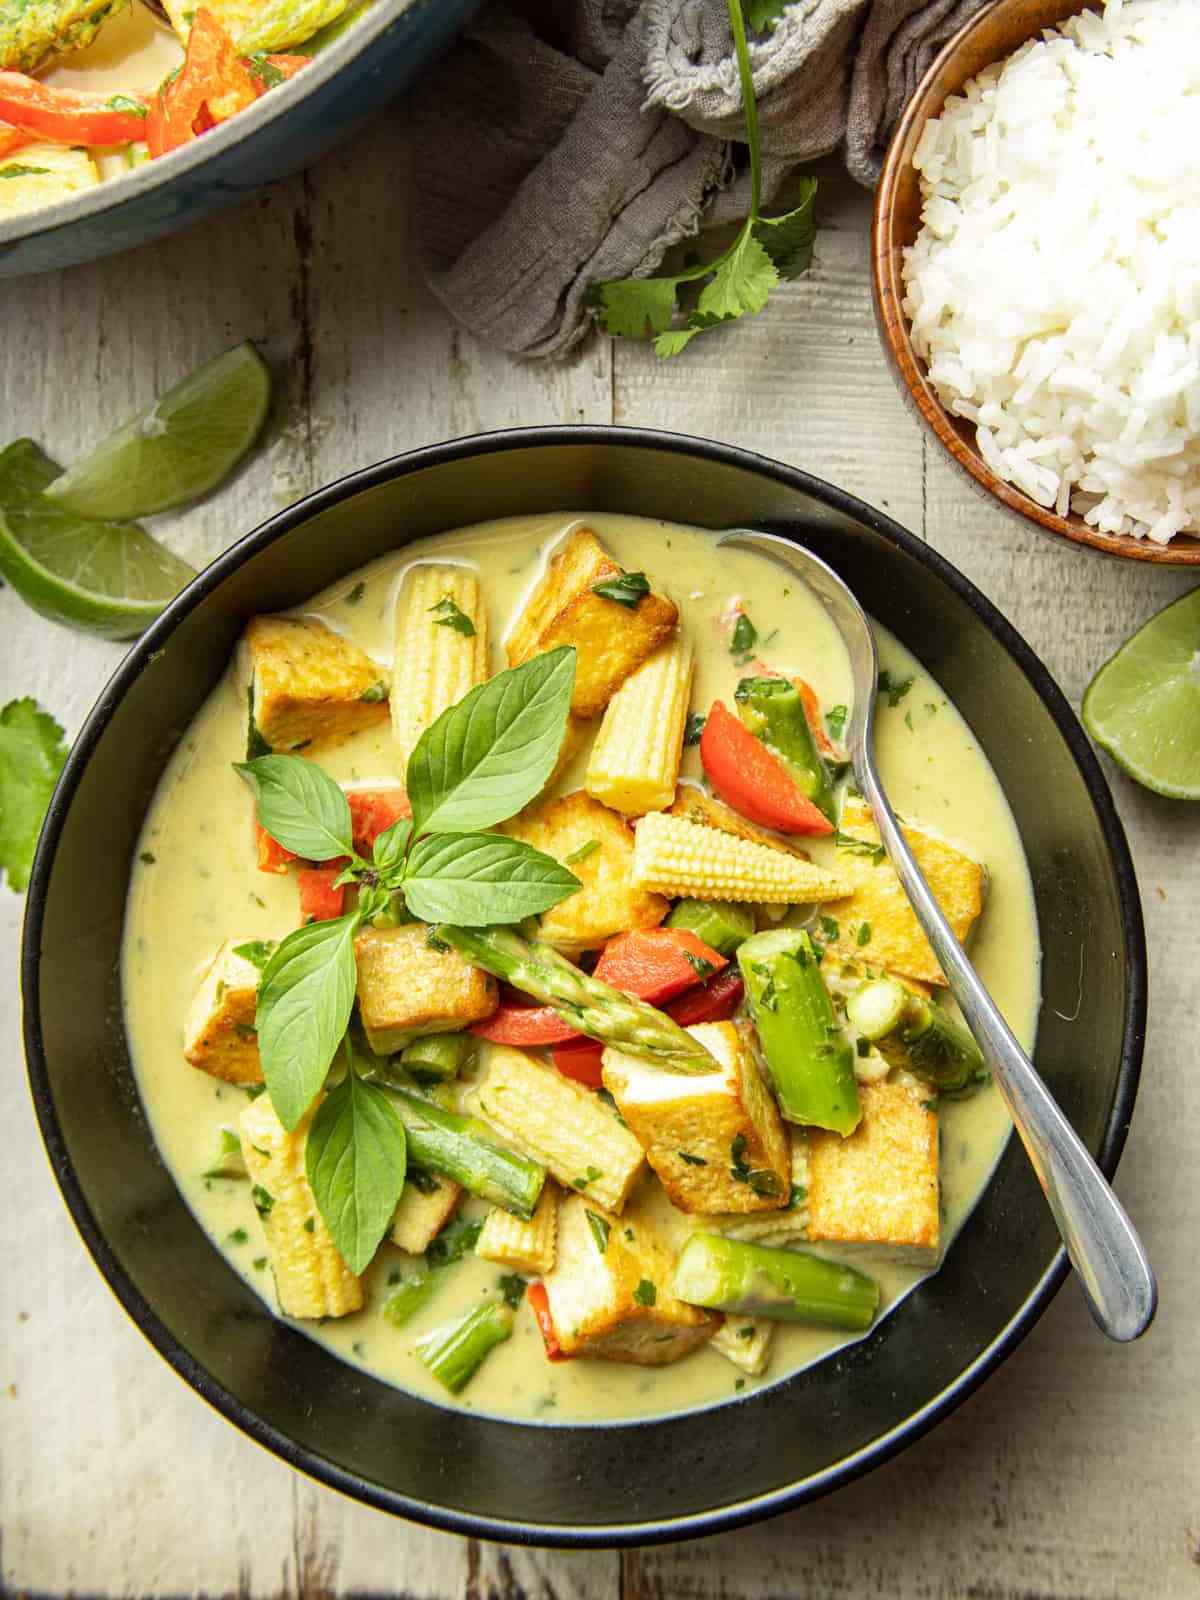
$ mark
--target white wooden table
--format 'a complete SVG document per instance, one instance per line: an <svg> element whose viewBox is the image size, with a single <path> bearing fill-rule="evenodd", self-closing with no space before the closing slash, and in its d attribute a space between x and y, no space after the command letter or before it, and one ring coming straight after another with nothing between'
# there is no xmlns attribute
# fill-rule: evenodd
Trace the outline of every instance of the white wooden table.
<svg viewBox="0 0 1200 1600"><path fill-rule="evenodd" d="M393 1521L305 1480L240 1436L184 1387L120 1312L76 1236L40 1148L22 1071L14 977L4 989L0 1107L0 1284L0 1592L142 1596L384 1596L656 1600L872 1597L905 1600L1180 1600L1200 1594L1200 1435L1196 1165L1200 1096L1195 1018L1200 811L1158 800L1113 777L1141 877L1152 955L1151 1027L1141 1097L1117 1186L1143 1229L1162 1278L1163 1306L1152 1335L1131 1350L1106 1346L1070 1283L1021 1349L963 1409L902 1457L849 1489L772 1523L712 1540L624 1555L539 1553L480 1544ZM1134 626L1188 585L1182 575L1102 561L1057 545L970 493L902 408L878 348L868 300L866 198L829 168L815 267L754 322L703 340L666 366L641 347L593 341L565 368L517 368L453 329L420 282L411 233L405 117L396 110L314 171L168 242L95 267L0 287L0 408L4 439L26 432L66 459L190 367L238 338L254 337L279 373L283 432L224 494L165 530L182 554L205 560L284 503L350 469L413 446L503 425L582 421L660 426L746 445L818 473L881 506L948 556L1002 606L1076 702L1092 671ZM120 651L32 618L7 589L0 593L0 700L33 692L74 733ZM5 970L14 975L21 902L0 887Z"/></svg>

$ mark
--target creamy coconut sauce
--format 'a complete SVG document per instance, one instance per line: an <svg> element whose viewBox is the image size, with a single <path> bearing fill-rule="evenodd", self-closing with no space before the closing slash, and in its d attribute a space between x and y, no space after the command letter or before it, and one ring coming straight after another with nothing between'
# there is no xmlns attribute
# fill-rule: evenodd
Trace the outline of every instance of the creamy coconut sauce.
<svg viewBox="0 0 1200 1600"><path fill-rule="evenodd" d="M298 923L295 881L256 871L250 794L230 765L245 755L245 700L228 673L199 714L168 768L148 816L129 894L123 968L127 1028L141 1093L158 1146L190 1206L217 1246L272 1308L275 1300L261 1229L245 1181L205 1178L223 1127L234 1127L246 1095L186 1065L181 1050L187 1008L216 948L224 939L279 939ZM988 866L990 888L971 949L980 973L1023 1045L1033 1046L1040 992L1038 931L1027 865L1008 804L978 744L937 684L889 634L879 629L882 666L916 682L898 707L879 707L876 748L890 796L902 814L935 827ZM759 632L758 655L771 667L803 673L827 708L850 700L848 662L830 622L803 585L761 555L717 549L709 533L641 519L597 514L586 518L625 568L644 571L675 600L698 653L692 706L703 710L719 695L729 704L739 675L715 618L732 594L740 595ZM653 1414L711 1403L772 1382L852 1341L853 1336L778 1325L767 1374L747 1378L718 1353L704 1348L674 1365L652 1369L600 1361L547 1362L531 1313L522 1306L512 1340L493 1351L455 1405L525 1419L585 1421ZM496 668L504 664L500 643L553 543L571 520L560 514L491 522L409 546L349 577L304 607L389 664L394 601L404 569L418 558L476 563L486 579ZM387 1242L366 1274L364 1311L335 1322L295 1324L347 1360L443 1404L448 1397L411 1352L421 1335L493 1294L501 1268L471 1256L441 1273L437 1292L403 1328L393 1327L381 1313L390 1275L411 1262ZM959 1230L992 1171L1011 1129L1000 1095L990 1086L970 1099L940 1106L944 1238ZM339 780L401 779L386 724L320 756L322 766ZM884 1315L925 1275L915 1268L858 1260L881 1283ZM672 1213L656 1181L630 1204L670 1226ZM585 755L559 781L563 792L582 786ZM685 750L684 776L700 779L698 752ZM816 860L830 847L816 841Z"/></svg>

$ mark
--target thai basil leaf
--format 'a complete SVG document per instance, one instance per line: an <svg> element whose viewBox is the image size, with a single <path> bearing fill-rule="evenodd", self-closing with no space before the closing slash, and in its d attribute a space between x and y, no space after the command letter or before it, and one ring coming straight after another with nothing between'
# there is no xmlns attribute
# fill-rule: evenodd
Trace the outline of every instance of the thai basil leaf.
<svg viewBox="0 0 1200 1600"><path fill-rule="evenodd" d="M375 867L381 872L388 873L403 862L412 832L412 824L409 818L400 818L376 838L373 850L373 859Z"/></svg>
<svg viewBox="0 0 1200 1600"><path fill-rule="evenodd" d="M536 656L480 685L440 716L420 737L407 766L407 788L412 807L414 836L432 832L462 832L489 827L512 816L542 789L557 761L569 711L575 676L575 648L566 646Z"/></svg>
<svg viewBox="0 0 1200 1600"><path fill-rule="evenodd" d="M306 1174L320 1212L344 1261L352 1272L361 1273L370 1262L391 1223L404 1186L406 1167L406 1141L403 1123L384 1093L363 1080L351 1067L343 1081L328 1093L317 1111L307 1137L305 1155Z"/></svg>
<svg viewBox="0 0 1200 1600"><path fill-rule="evenodd" d="M578 890L581 881L563 865L524 842L498 834L433 834L418 842L411 854L403 888L408 908L415 917L430 923L445 921L473 927L513 923L546 910Z"/></svg>
<svg viewBox="0 0 1200 1600"><path fill-rule="evenodd" d="M353 940L361 917L355 913L338 919L312 923L289 934L271 956L262 977L257 1000L256 1025L265 1081L277 1114L287 1129L295 1128L318 1092L348 1025L356 992L356 968Z"/></svg>
<svg viewBox="0 0 1200 1600"><path fill-rule="evenodd" d="M234 766L256 794L257 818L263 829L285 847L306 860L323 861L354 853L352 820L346 796L338 785L313 762L298 756L268 755Z"/></svg>

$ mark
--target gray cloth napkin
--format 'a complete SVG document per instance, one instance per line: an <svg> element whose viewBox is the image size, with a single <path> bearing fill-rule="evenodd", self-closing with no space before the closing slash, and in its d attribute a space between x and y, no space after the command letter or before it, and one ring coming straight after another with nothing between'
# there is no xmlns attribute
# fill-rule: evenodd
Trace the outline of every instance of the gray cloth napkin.
<svg viewBox="0 0 1200 1600"><path fill-rule="evenodd" d="M520 358L561 357L589 331L586 290L594 281L653 273L668 248L700 230L745 215L748 199L745 176L739 180L731 146L743 136L741 97L724 0L499 0L487 7L415 97L415 174L421 234L430 284L452 315L478 337ZM863 185L874 185L888 138L909 96L941 45L986 0L793 0L770 34L749 46L763 138L765 194L773 200L797 165L844 147L848 171Z"/></svg>

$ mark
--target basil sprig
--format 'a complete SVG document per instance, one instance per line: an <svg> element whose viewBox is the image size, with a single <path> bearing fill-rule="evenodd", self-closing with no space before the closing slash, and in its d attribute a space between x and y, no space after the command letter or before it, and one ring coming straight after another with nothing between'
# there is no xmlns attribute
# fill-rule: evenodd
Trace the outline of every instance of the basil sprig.
<svg viewBox="0 0 1200 1600"><path fill-rule="evenodd" d="M358 1075L348 1039L346 1040L347 1070L343 1081L329 1092L316 1112L306 1141L305 1158L306 1174L320 1213L350 1271L360 1273L367 1267L390 1225L404 1186L406 1171L406 1141L403 1123L385 1094Z"/></svg>
<svg viewBox="0 0 1200 1600"><path fill-rule="evenodd" d="M302 756L268 755L236 766L254 792L259 824L280 843L308 860L345 859L339 880L357 886L355 908L339 919L311 924L288 935L271 954L260 983L256 1020L264 1078L280 1121L294 1130L318 1093L349 1024L357 983L353 939L364 922L389 908L398 892L415 918L481 927L516 922L552 907L580 887L578 878L555 860L520 840L478 831L506 819L539 793L553 767L563 738L574 684L575 650L566 646L499 674L443 714L419 739L408 764L408 787L414 818L399 820L377 838L369 859L355 850L349 805L341 788L316 764Z"/></svg>

